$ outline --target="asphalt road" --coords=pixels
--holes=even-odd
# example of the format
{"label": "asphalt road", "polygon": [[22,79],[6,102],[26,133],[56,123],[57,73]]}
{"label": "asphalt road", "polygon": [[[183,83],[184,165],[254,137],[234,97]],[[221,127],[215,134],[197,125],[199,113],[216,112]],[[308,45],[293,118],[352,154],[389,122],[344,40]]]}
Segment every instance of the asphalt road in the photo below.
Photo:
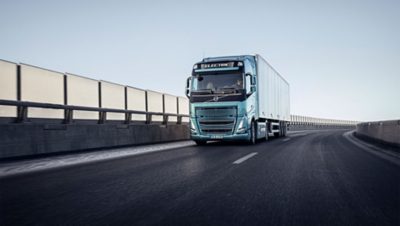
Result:
{"label": "asphalt road", "polygon": [[400,169],[399,165],[364,150],[343,137],[344,130],[333,130],[291,134],[289,137],[276,139],[254,145],[214,143],[203,147],[194,146],[70,167],[4,178],[0,182],[0,225],[205,225],[400,225]]}

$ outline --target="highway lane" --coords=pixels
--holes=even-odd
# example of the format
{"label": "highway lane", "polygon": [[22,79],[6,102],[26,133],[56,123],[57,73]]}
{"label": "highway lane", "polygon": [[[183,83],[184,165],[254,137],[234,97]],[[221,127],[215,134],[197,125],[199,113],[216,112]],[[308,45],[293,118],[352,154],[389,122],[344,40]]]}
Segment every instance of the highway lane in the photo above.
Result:
{"label": "highway lane", "polygon": [[22,175],[0,179],[0,225],[69,225],[73,224],[128,225],[400,225],[400,166],[391,162],[372,154],[353,144],[343,136],[344,130],[327,130],[295,133],[286,138],[275,139],[253,145],[231,143],[225,144],[215,143],[202,147],[194,146],[100,162]]}

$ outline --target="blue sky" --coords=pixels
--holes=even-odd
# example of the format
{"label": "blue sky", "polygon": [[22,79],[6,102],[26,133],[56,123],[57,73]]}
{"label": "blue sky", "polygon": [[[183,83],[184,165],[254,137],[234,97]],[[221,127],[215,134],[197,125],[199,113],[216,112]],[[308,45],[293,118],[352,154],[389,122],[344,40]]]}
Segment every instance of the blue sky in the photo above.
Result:
{"label": "blue sky", "polygon": [[359,120],[376,120],[400,118],[400,1],[201,1],[39,1],[3,0],[0,4],[0,58],[16,62],[27,63],[64,72],[69,72],[93,78],[184,96],[184,86],[193,64],[204,56],[214,56],[258,53],[268,60],[291,84],[291,113],[328,118]]}

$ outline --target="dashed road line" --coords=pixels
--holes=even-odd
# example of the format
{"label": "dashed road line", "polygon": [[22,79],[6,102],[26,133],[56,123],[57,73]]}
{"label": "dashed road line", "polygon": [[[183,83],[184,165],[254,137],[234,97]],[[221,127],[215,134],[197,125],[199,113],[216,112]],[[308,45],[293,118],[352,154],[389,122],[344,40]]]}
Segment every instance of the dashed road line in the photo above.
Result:
{"label": "dashed road line", "polygon": [[258,152],[255,152],[251,153],[233,162],[233,164],[239,164],[245,161],[258,154]]}
{"label": "dashed road line", "polygon": [[297,133],[295,134],[291,134],[288,136],[292,137],[295,137],[308,135],[308,133]]}

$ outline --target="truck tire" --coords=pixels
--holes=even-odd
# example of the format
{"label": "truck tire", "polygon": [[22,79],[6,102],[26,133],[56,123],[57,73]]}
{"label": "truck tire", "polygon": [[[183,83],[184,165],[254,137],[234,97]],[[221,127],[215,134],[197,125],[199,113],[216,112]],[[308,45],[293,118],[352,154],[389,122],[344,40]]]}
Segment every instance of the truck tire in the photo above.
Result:
{"label": "truck tire", "polygon": [[[281,124],[279,121],[278,127],[279,125],[278,130],[279,128],[278,132],[273,132],[274,139],[275,138],[276,138],[280,137],[281,133]],[[272,126],[272,129],[274,130],[277,128],[274,126]]]}
{"label": "truck tire", "polygon": [[282,129],[283,128],[282,132],[282,136],[285,137],[286,137],[287,130],[287,126],[284,122],[283,125]]}
{"label": "truck tire", "polygon": [[268,141],[269,139],[269,135],[268,134],[269,132],[268,125],[269,127],[268,122],[266,122],[266,127],[265,136],[265,140]]}
{"label": "truck tire", "polygon": [[207,141],[199,140],[195,140],[196,145],[201,146],[208,144],[207,143]]}
{"label": "truck tire", "polygon": [[279,125],[280,125],[279,132],[279,137],[283,137],[284,135],[284,127],[282,122],[280,122]]}
{"label": "truck tire", "polygon": [[250,134],[251,132],[250,137],[249,143],[253,145],[256,143],[256,126],[254,121],[252,121],[251,125]]}

